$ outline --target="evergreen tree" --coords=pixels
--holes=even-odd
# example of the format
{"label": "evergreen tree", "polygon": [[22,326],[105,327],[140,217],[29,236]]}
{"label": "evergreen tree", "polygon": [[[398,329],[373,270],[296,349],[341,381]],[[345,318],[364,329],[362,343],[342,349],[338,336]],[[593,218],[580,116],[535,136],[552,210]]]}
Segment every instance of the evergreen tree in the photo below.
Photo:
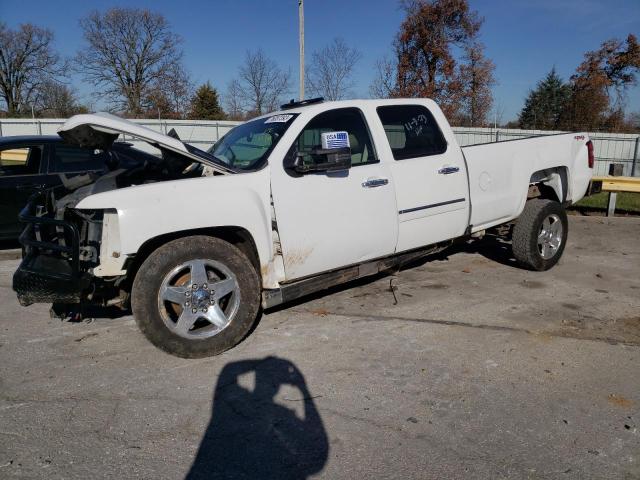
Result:
{"label": "evergreen tree", "polygon": [[556,72],[554,67],[544,79],[539,82],[534,90],[530,91],[525,101],[525,104],[519,116],[519,122],[520,128],[527,129],[553,130],[559,128],[562,115],[566,108],[571,96],[571,87],[563,82]]}
{"label": "evergreen tree", "polygon": [[191,101],[190,119],[213,120],[218,120],[225,119],[225,113],[220,105],[218,93],[216,89],[211,86],[209,82],[207,82],[199,87],[196,91]]}

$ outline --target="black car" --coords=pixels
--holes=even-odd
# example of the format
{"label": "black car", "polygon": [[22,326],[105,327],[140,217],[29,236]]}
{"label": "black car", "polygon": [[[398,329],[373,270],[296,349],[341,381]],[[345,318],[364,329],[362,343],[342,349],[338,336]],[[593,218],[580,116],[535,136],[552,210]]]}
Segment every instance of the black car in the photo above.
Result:
{"label": "black car", "polygon": [[108,151],[81,148],[67,144],[58,136],[13,136],[0,138],[0,240],[12,240],[18,237],[23,228],[17,218],[20,211],[25,205],[30,195],[39,188],[59,185],[79,174],[93,173],[99,174],[108,169],[119,167],[129,168],[147,161],[157,161],[157,157],[133,148],[128,143],[114,143],[112,148]]}

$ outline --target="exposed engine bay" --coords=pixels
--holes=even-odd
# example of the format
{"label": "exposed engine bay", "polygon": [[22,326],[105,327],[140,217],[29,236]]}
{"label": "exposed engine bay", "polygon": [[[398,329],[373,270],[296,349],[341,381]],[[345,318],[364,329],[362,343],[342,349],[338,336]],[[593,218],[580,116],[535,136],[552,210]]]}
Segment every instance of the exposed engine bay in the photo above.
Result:
{"label": "exposed engine bay", "polygon": [[[66,208],[73,208],[81,200],[89,195],[137,185],[205,176],[211,176],[214,172],[201,163],[195,162],[178,154],[164,150],[161,158],[142,152],[131,149],[131,158],[140,157],[143,161],[136,165],[128,168],[122,168],[116,161],[106,167],[103,175],[87,174],[68,178],[61,174],[63,186],[62,192],[56,192],[56,211]],[[121,154],[110,152],[112,156]]]}
{"label": "exposed engine bay", "polygon": [[[42,300],[53,303],[52,311],[56,316],[77,318],[80,314],[80,305],[127,305],[129,287],[126,276],[103,277],[91,275],[91,270],[100,265],[100,253],[105,215],[105,210],[79,210],[75,208],[84,198],[96,194],[138,185],[195,178],[220,174],[206,165],[172,151],[160,148],[161,157],[134,149],[124,144],[113,144],[108,151],[109,160],[100,174],[90,173],[73,176],[60,175],[62,185],[41,190],[34,194],[19,217],[27,225],[20,239],[24,247],[26,268],[21,277],[16,279],[18,287],[24,285],[23,291],[18,291],[18,297],[23,306]],[[48,284],[34,273],[46,271],[56,276],[57,280]],[[29,274],[29,269],[34,272],[33,278]]]}

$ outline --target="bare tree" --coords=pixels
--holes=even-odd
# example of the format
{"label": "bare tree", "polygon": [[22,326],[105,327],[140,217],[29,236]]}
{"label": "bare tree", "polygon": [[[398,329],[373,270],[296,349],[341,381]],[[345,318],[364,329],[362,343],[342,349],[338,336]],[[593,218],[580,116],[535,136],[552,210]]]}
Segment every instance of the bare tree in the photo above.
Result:
{"label": "bare tree", "polygon": [[494,105],[492,115],[492,120],[495,127],[500,127],[504,125],[503,121],[506,108],[502,102],[498,101],[498,103],[494,102]]}
{"label": "bare tree", "polygon": [[85,80],[94,84],[98,89],[97,95],[109,101],[114,107],[126,110],[130,114],[139,115],[151,107],[151,100],[158,97],[158,91],[167,97],[171,96],[166,85],[184,81],[185,77],[168,79],[178,68],[182,70],[182,51],[179,47],[182,38],[172,32],[168,23],[164,16],[145,9],[125,8],[113,8],[104,13],[95,11],[80,21],[88,45],[76,55],[76,67],[84,76]]}
{"label": "bare tree", "polygon": [[193,91],[193,86],[189,76],[180,63],[173,63],[165,73],[151,89],[146,99],[147,112],[153,115],[157,114],[169,118],[185,118],[190,107],[190,102]]}
{"label": "bare tree", "polygon": [[253,115],[259,115],[276,109],[283,96],[290,91],[291,75],[290,71],[284,71],[272,60],[266,56],[262,49],[253,52],[247,51],[244,64],[240,67],[237,87],[238,98],[248,114]]}
{"label": "bare tree", "polygon": [[388,98],[393,97],[396,86],[395,82],[397,77],[396,68],[393,62],[386,56],[377,60],[375,66],[375,75],[369,88],[370,96],[374,98]]}
{"label": "bare tree", "polygon": [[52,47],[53,35],[51,31],[29,24],[23,24],[16,30],[9,29],[4,23],[0,22],[0,94],[5,103],[8,114],[13,115],[18,114],[34,103],[44,81],[59,78],[63,73],[63,65]]}
{"label": "bare tree", "polygon": [[243,120],[245,117],[245,106],[243,100],[242,88],[238,79],[234,79],[229,82],[224,99],[225,107],[227,114],[228,120]]}
{"label": "bare tree", "polygon": [[79,104],[75,91],[67,85],[54,81],[50,80],[44,82],[41,86],[37,101],[37,107],[39,115],[60,118],[67,118],[78,113],[84,113],[88,111],[87,107]]}
{"label": "bare tree", "polygon": [[321,50],[313,52],[311,62],[307,69],[307,82],[309,90],[313,95],[321,96],[328,100],[339,100],[352,95],[352,89],[355,84],[353,80],[353,70],[362,57],[361,52],[355,48],[349,47],[342,38],[334,38],[332,42]]}

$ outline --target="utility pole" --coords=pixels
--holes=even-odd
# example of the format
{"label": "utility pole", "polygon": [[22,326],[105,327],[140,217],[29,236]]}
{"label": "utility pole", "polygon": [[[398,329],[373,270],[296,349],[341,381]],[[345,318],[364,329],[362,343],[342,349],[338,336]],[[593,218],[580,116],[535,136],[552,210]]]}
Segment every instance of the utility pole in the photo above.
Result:
{"label": "utility pole", "polygon": [[298,0],[299,26],[299,100],[304,100],[305,92],[305,83],[304,60],[304,0]]}

